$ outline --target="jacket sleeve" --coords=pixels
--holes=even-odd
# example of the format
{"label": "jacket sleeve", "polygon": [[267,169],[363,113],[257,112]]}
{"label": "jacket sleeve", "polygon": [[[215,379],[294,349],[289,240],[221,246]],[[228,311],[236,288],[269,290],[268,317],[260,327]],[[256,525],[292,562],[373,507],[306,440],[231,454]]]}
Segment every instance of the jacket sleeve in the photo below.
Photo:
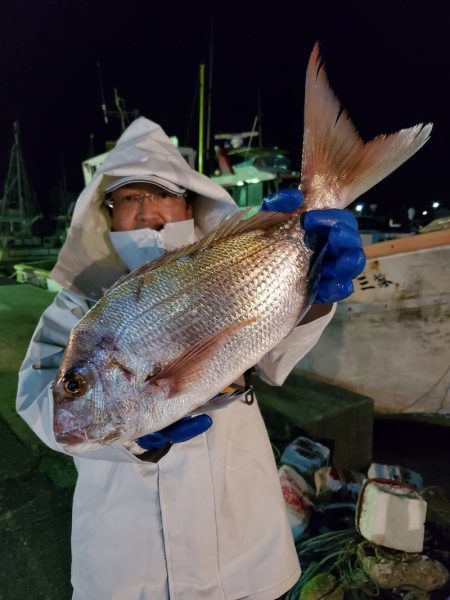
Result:
{"label": "jacket sleeve", "polygon": [[336,310],[336,304],[328,314],[306,324],[295,327],[292,332],[285,337],[282,341],[263,357],[256,367],[256,371],[258,375],[262,380],[271,385],[282,385],[294,367],[315,345],[318,341],[323,331],[331,320]]}
{"label": "jacket sleeve", "polygon": [[[33,335],[26,355],[19,372],[18,392],[16,402],[16,408],[18,413],[41,440],[48,446],[54,450],[69,454],[63,446],[57,443],[53,431],[53,400],[51,387],[64,352],[70,332],[79,320],[89,309],[88,302],[76,294],[63,290],[55,298],[53,302],[44,312]],[[76,453],[78,457],[124,462],[132,462],[141,463],[141,461],[122,446],[109,445],[93,451]]]}

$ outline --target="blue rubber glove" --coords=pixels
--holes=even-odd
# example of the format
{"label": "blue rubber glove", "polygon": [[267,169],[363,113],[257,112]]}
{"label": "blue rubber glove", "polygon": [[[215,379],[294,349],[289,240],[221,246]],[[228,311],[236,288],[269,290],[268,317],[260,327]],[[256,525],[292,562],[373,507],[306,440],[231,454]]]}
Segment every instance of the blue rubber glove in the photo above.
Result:
{"label": "blue rubber glove", "polygon": [[304,215],[303,225],[306,232],[316,235],[322,246],[328,246],[323,257],[317,289],[317,294],[313,303],[322,304],[328,304],[342,300],[353,293],[353,279],[359,275],[364,269],[366,260],[358,230],[358,224],[355,216],[351,211],[343,209],[329,209],[327,210],[310,210]]}
{"label": "blue rubber glove", "polygon": [[299,208],[303,204],[304,198],[302,192],[297,189],[291,188],[283,189],[273,194],[266,196],[262,201],[260,211],[289,212],[293,212]]}
{"label": "blue rubber glove", "polygon": [[143,436],[137,439],[136,442],[142,449],[155,451],[174,443],[184,442],[196,436],[201,434],[211,427],[212,423],[212,419],[206,414],[202,414],[194,417],[185,417],[163,429],[157,432]]}
{"label": "blue rubber glove", "polygon": [[[344,299],[353,293],[353,279],[363,271],[366,260],[358,230],[357,219],[351,211],[343,209],[329,209],[327,210],[311,210],[304,213],[303,226],[306,232],[314,235],[321,248],[328,246],[323,257],[317,289],[317,294],[313,303],[322,304],[328,304]],[[302,193],[296,189],[289,188],[263,198],[260,211],[269,211],[293,212],[303,204],[304,198]]]}

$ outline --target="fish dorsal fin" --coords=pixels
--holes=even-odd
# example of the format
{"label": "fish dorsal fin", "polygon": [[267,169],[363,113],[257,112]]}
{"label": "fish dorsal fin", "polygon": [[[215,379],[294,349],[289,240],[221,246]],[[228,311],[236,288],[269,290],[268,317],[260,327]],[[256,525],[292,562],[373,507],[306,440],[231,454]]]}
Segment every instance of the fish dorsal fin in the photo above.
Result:
{"label": "fish dorsal fin", "polygon": [[257,213],[249,218],[245,218],[247,211],[239,211],[224,219],[214,228],[207,234],[199,240],[193,243],[165,253],[160,257],[149,263],[147,263],[128,273],[122,276],[108,291],[116,288],[120,285],[144,273],[147,274],[155,269],[172,263],[182,257],[189,256],[210,246],[219,240],[256,230],[266,229],[286,221],[292,217],[292,213],[285,213],[265,211]]}
{"label": "fish dorsal fin", "polygon": [[419,125],[388,135],[379,136],[366,143],[362,141],[347,112],[343,108],[330,87],[320,54],[318,44],[316,44],[309,60],[306,78],[304,130],[301,188],[305,196],[305,208],[343,208],[392,172],[421,148],[429,138],[432,125]]}

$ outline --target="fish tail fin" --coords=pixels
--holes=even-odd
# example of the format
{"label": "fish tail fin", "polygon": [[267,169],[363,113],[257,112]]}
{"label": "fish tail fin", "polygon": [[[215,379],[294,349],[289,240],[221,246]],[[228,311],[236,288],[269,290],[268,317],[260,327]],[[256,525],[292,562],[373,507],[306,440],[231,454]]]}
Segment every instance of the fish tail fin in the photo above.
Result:
{"label": "fish tail fin", "polygon": [[306,79],[304,132],[302,167],[301,188],[305,196],[304,208],[343,208],[392,172],[422,147],[429,138],[433,124],[420,124],[393,134],[379,136],[366,143],[362,141],[348,114],[341,106],[330,86],[320,56],[318,44],[315,44],[308,65]]}

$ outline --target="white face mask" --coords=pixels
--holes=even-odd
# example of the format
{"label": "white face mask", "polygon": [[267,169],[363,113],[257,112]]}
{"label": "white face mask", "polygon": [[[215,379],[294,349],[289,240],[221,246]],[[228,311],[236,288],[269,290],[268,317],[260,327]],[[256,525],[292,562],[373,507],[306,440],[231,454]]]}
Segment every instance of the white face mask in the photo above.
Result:
{"label": "white face mask", "polygon": [[131,271],[146,263],[150,262],[161,256],[167,250],[172,250],[194,242],[198,239],[195,232],[194,225],[194,219],[171,223],[167,223],[161,231],[152,230],[148,228],[129,231],[110,232],[110,238],[114,248],[122,260]]}

